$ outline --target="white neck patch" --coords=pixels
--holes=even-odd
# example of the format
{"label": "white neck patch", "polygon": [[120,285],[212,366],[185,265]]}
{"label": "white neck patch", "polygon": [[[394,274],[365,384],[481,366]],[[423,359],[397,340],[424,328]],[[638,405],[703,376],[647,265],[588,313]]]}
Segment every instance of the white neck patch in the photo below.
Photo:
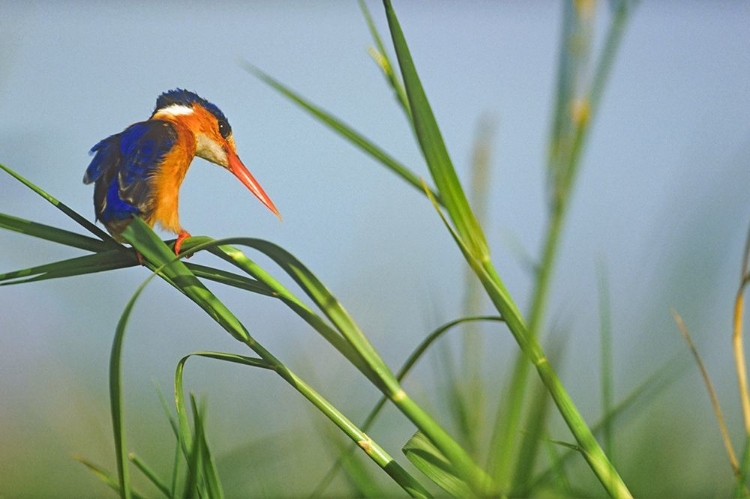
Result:
{"label": "white neck patch", "polygon": [[178,104],[173,104],[157,111],[156,115],[162,114],[166,114],[174,116],[182,115],[186,115],[193,114],[194,111],[192,107],[187,106]]}
{"label": "white neck patch", "polygon": [[222,146],[202,133],[196,135],[196,155],[213,163],[217,164],[226,168],[228,164],[228,160],[227,155]]}

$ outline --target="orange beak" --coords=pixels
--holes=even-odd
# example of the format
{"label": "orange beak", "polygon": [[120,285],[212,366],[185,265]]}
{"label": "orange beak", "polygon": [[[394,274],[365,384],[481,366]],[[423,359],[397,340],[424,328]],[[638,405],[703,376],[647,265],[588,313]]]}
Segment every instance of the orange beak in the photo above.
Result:
{"label": "orange beak", "polygon": [[281,216],[271,200],[256,180],[244,165],[236,153],[229,147],[227,148],[228,166],[228,170],[236,176],[257,198],[281,220]]}

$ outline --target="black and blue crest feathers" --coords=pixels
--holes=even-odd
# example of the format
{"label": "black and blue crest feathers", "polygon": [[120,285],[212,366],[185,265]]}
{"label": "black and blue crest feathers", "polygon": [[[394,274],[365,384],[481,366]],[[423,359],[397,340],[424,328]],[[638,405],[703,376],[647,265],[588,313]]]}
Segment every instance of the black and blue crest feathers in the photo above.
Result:
{"label": "black and blue crest feathers", "polygon": [[226,117],[220,109],[214,104],[192,92],[184,89],[177,88],[167,91],[159,96],[156,103],[156,107],[152,116],[160,110],[168,107],[172,105],[181,105],[190,107],[194,104],[198,104],[215,116],[219,124],[219,130],[224,138],[228,137],[231,133],[231,128]]}

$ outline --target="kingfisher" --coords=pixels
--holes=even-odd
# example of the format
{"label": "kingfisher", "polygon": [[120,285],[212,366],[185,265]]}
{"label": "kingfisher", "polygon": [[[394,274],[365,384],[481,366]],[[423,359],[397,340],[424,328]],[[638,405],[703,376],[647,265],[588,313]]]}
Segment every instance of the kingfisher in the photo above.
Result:
{"label": "kingfisher", "polygon": [[85,184],[95,183],[94,202],[96,217],[117,240],[122,242],[120,234],[134,217],[141,217],[151,228],[157,223],[164,229],[178,235],[173,249],[178,256],[183,241],[191,235],[180,225],[178,213],[179,188],[195,155],[230,171],[268,208],[280,219],[279,211],[239,158],[231,127],[226,117],[217,106],[190,91],[178,88],[164,93],[158,97],[155,109],[148,120],[131,125],[121,132],[103,139],[90,150],[94,155],[82,179]]}

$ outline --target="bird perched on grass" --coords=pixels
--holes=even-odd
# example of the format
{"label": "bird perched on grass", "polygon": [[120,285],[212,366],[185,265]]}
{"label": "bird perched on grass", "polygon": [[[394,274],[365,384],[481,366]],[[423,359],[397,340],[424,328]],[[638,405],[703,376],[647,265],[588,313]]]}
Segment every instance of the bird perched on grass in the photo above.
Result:
{"label": "bird perched on grass", "polygon": [[95,154],[82,180],[86,184],[95,183],[94,202],[96,217],[116,239],[135,216],[140,217],[152,227],[157,223],[166,230],[173,232],[178,236],[174,246],[175,254],[179,254],[182,242],[191,235],[180,224],[178,213],[179,188],[194,157],[201,157],[230,171],[278,217],[280,213],[258,183],[239,159],[228,120],[218,107],[190,91],[175,89],[164,93],[157,99],[156,108],[148,120],[133,124],[121,132],[102,140],[90,150]]}

